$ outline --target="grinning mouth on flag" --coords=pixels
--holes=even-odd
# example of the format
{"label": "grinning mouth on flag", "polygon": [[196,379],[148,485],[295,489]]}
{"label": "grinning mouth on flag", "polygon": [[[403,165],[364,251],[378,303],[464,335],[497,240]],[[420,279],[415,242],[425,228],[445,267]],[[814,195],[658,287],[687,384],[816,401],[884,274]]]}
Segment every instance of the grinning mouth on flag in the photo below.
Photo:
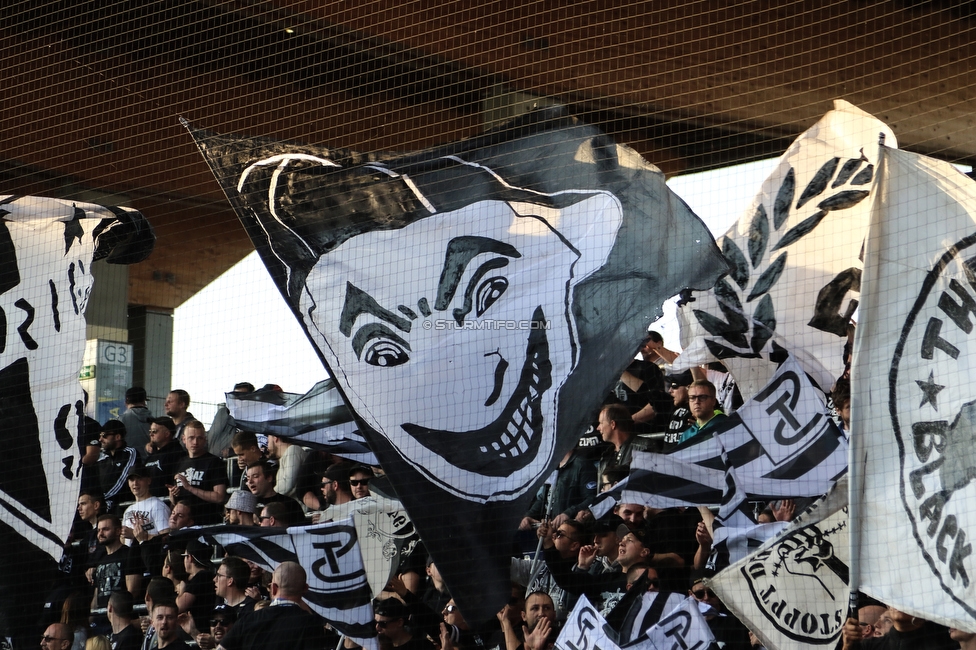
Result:
{"label": "grinning mouth on flag", "polygon": [[435,430],[410,423],[401,424],[403,430],[427,448],[460,469],[488,476],[506,476],[524,467],[536,457],[543,436],[544,418],[542,411],[542,396],[552,385],[552,371],[543,310],[540,306],[535,309],[526,349],[526,360],[522,368],[518,384],[499,417],[483,428],[466,432]]}

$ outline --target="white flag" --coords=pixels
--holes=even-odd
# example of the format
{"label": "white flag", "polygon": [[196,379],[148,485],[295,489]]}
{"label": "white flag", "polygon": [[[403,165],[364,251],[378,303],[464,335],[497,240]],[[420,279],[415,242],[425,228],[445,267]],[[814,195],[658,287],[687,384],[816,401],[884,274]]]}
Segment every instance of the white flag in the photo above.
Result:
{"label": "white flag", "polygon": [[731,612],[757,635],[769,650],[799,650],[813,647],[834,648],[846,618],[848,595],[849,548],[847,502],[848,485],[846,476],[837,483],[830,493],[793,521],[787,529],[754,552],[717,574],[708,584]]}
{"label": "white flag", "polygon": [[607,625],[605,620],[585,596],[580,596],[576,605],[568,617],[557,638],[555,644],[556,650],[619,650],[619,646],[607,633]]}
{"label": "white flag", "polygon": [[644,636],[631,643],[627,644],[625,648],[637,650],[706,650],[715,642],[715,638],[702,614],[697,600],[690,596],[679,605],[661,618],[657,624],[648,629]]}
{"label": "white flag", "polygon": [[694,293],[694,300],[684,305],[680,313],[683,352],[676,363],[685,368],[721,359],[733,374],[744,399],[748,399],[767,384],[776,367],[765,358],[772,343],[791,351],[825,390],[842,372],[847,323],[857,304],[861,273],[861,248],[867,227],[879,133],[883,133],[889,146],[895,146],[895,136],[885,124],[843,100],[835,100],[834,109],[792,143],[746,212],[718,243],[733,269],[730,276],[719,281],[711,291]]}
{"label": "white flag", "polygon": [[[879,173],[880,193],[866,248],[864,283],[852,384],[853,429],[852,505],[862,508],[859,552],[861,591],[912,615],[959,628],[976,629],[976,563],[972,541],[976,534],[976,383],[976,341],[973,337],[973,322],[976,315],[976,183],[944,162],[884,147]],[[863,462],[863,500],[856,505],[855,472],[862,471]]]}

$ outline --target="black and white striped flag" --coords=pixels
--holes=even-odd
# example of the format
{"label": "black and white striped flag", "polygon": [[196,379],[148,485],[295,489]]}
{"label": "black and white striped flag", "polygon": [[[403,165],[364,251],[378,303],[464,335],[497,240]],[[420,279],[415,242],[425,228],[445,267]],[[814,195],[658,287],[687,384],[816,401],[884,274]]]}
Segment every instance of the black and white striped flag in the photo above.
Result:
{"label": "black and white striped flag", "polygon": [[363,437],[359,433],[358,426],[331,379],[327,379],[318,383],[305,395],[264,389],[248,393],[225,393],[227,407],[239,428],[261,434],[288,437],[293,443],[313,447],[362,463],[375,466],[379,464]]}
{"label": "black and white striped flag", "polygon": [[848,448],[845,438],[827,415],[824,401],[795,361],[790,357],[780,367],[766,386],[726,421],[679,446],[668,455],[634,453],[628,485],[622,493],[622,502],[643,504],[653,507],[668,507],[686,505],[715,505],[721,502],[726,483],[726,460],[735,471],[738,486],[746,498],[758,500],[822,495],[846,472]]}
{"label": "black and white striped flag", "polygon": [[370,587],[367,581],[365,566],[353,520],[349,518],[338,522],[305,527],[295,527],[286,529],[245,526],[224,526],[198,530],[188,529],[188,534],[201,536],[224,547],[227,553],[255,563],[267,571],[273,571],[281,562],[296,561],[306,570],[309,589],[303,598],[312,609],[345,635],[359,640],[375,637]]}

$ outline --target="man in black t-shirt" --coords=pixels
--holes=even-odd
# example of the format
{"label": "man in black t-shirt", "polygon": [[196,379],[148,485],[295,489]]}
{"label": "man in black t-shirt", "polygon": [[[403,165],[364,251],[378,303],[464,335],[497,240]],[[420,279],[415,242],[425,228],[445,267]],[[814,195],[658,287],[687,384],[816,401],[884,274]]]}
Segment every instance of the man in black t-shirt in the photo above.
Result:
{"label": "man in black t-shirt", "polygon": [[99,547],[92,559],[92,565],[86,575],[95,588],[92,604],[93,609],[107,607],[110,595],[116,591],[127,590],[134,595],[138,592],[142,571],[141,563],[137,555],[121,542],[121,523],[117,516],[108,514],[100,516],[97,523],[97,536]]}
{"label": "man in black t-shirt", "polygon": [[203,424],[196,419],[185,425],[183,438],[188,456],[181,461],[174,479],[175,483],[168,489],[172,503],[176,503],[180,500],[187,500],[192,507],[195,521],[202,525],[220,524],[223,519],[223,505],[227,497],[228,480],[225,461],[208,452],[206,433]]}

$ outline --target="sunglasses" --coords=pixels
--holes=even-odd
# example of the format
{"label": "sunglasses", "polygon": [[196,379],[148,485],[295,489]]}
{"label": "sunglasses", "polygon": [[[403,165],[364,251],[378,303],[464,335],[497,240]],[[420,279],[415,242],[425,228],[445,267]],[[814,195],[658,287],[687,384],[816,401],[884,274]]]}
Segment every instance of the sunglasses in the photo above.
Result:
{"label": "sunglasses", "polygon": [[391,623],[399,619],[393,619],[389,620],[384,620],[386,621],[380,620],[374,621],[375,626],[381,629],[385,628]]}
{"label": "sunglasses", "polygon": [[697,591],[693,590],[691,594],[700,600],[707,598],[715,597],[717,595],[710,589],[706,589],[699,590]]}
{"label": "sunglasses", "polygon": [[229,624],[227,620],[223,619],[210,619],[209,622],[211,627],[215,627],[220,626],[227,627]]}
{"label": "sunglasses", "polygon": [[368,486],[370,479],[350,479],[349,484],[354,487],[363,486]]}
{"label": "sunglasses", "polygon": [[568,537],[566,533],[560,530],[556,530],[551,535],[553,539],[559,539],[564,537]]}
{"label": "sunglasses", "polygon": [[272,519],[274,517],[270,516],[267,516],[259,515],[258,518],[259,521],[263,521]]}

